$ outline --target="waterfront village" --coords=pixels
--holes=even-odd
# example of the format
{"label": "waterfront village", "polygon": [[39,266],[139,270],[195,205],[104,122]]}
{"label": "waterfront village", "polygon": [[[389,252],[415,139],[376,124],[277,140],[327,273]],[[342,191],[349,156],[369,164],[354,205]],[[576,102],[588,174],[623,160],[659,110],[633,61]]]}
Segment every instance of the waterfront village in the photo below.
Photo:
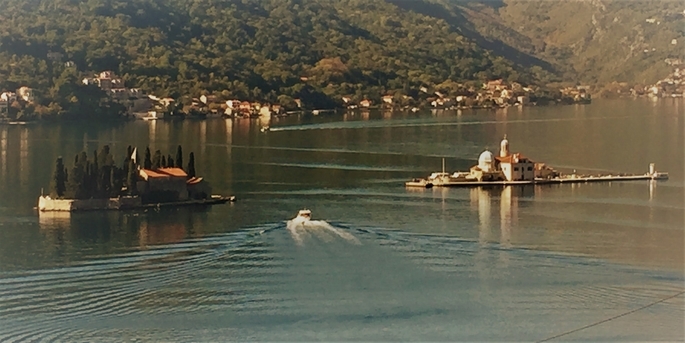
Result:
{"label": "waterfront village", "polygon": [[[122,79],[110,71],[103,71],[96,75],[82,79],[83,85],[96,87],[106,94],[112,102],[121,105],[123,117],[151,120],[174,117],[174,118],[197,117],[201,118],[222,117],[253,117],[290,114],[308,110],[316,114],[321,111],[330,109],[312,109],[300,99],[293,99],[288,103],[268,103],[228,97],[221,92],[177,99],[149,94],[138,88],[127,88]],[[528,106],[553,103],[570,104],[591,102],[590,86],[577,86],[561,88],[556,95],[538,96],[540,88],[528,87],[518,83],[497,79],[483,83],[480,87],[456,84],[458,91],[449,92],[441,89],[433,89],[421,86],[415,96],[397,93],[383,95],[375,99],[344,96],[339,99],[339,107],[350,110],[360,109],[409,110],[416,112],[421,108],[446,109],[497,108],[512,106]],[[627,83],[612,83],[604,90],[613,93],[608,95],[623,95],[659,97],[682,97],[685,93],[685,71],[677,67],[669,76],[650,86],[637,86],[629,87]],[[14,91],[5,91],[0,94],[0,121],[15,120],[29,120],[34,118],[22,116],[22,109],[35,102],[34,91],[25,85]],[[672,66],[683,66],[683,61],[670,59],[665,62]],[[302,81],[306,82],[307,78],[303,76]]]}

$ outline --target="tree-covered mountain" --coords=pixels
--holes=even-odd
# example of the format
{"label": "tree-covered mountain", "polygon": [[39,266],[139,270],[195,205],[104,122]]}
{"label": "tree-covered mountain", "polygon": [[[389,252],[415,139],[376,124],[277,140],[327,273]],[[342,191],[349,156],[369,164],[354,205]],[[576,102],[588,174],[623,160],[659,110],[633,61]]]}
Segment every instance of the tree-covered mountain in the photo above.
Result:
{"label": "tree-covered mountain", "polygon": [[0,88],[11,90],[24,84],[39,91],[42,104],[68,108],[80,99],[74,86],[80,78],[102,70],[110,70],[122,77],[127,86],[140,88],[161,96],[182,97],[221,92],[225,97],[286,102],[296,97],[322,105],[343,95],[377,98],[384,94],[396,92],[408,93],[421,87],[438,85],[449,90],[458,87],[455,83],[500,78],[525,84],[536,83],[536,76],[506,59],[490,52],[466,38],[445,21],[404,9],[389,2],[374,0],[34,0],[22,1],[0,0],[0,84]]}
{"label": "tree-covered mountain", "polygon": [[651,83],[669,72],[665,58],[683,58],[683,9],[678,1],[605,0],[569,1],[490,0],[59,0],[0,1],[0,91],[29,86],[35,90],[36,107],[28,110],[77,116],[84,113],[106,115],[122,110],[95,87],[81,84],[79,79],[107,69],[122,77],[127,87],[137,87],[160,96],[169,96],[187,101],[202,94],[216,94],[223,97],[289,103],[296,97],[313,106],[330,106],[342,96],[377,99],[383,94],[415,94],[423,85],[454,94],[479,81],[500,78],[525,84],[546,84],[564,81],[598,84],[616,81]]}
{"label": "tree-covered mountain", "polygon": [[420,12],[444,20],[466,36],[512,60],[539,66],[551,71],[556,76],[548,81],[581,82],[599,86],[616,81],[648,85],[668,75],[674,69],[665,60],[685,60],[685,6],[681,0],[571,0],[551,1],[510,0],[424,0],[410,1],[396,0],[399,6],[410,4]]}

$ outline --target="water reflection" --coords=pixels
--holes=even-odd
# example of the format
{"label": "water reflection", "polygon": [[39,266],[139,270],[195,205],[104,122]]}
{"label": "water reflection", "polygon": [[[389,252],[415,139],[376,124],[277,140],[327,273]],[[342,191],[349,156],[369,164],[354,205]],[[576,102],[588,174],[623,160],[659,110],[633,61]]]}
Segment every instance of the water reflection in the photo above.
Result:
{"label": "water reflection", "polygon": [[149,144],[150,149],[154,149],[156,141],[156,133],[157,121],[155,120],[150,120],[152,121],[148,121],[147,126],[148,124],[148,133],[149,141],[148,146]]}
{"label": "water reflection", "polygon": [[[141,250],[153,245],[166,244],[180,242],[188,238],[206,235],[207,217],[208,208],[202,207],[142,211],[108,212],[101,211],[77,213],[61,212],[38,212],[38,218],[41,240],[31,237],[27,237],[14,244],[34,244],[41,241],[43,246],[42,260],[35,256],[31,258],[22,255],[28,253],[26,249],[13,249],[15,261],[7,261],[9,266],[29,262],[35,267],[39,267],[43,264],[51,264],[61,261],[73,261],[94,256],[112,253],[118,250],[127,251],[136,246]],[[17,233],[19,235],[30,235],[30,232]]]}
{"label": "water reflection", "polygon": [[29,129],[24,127],[20,132],[20,160],[19,171],[20,185],[24,188],[28,187],[29,173],[30,175],[29,164]]}
{"label": "water reflection", "polygon": [[200,127],[199,140],[200,138],[200,152],[202,156],[204,156],[206,151],[207,131],[207,122],[206,120],[202,120],[199,125]]}
{"label": "water reflection", "polygon": [[[478,214],[478,226],[479,230],[478,239],[481,245],[493,242],[498,242],[503,248],[510,248],[512,245],[512,230],[516,229],[518,225],[519,198],[524,197],[534,197],[538,187],[530,186],[508,186],[506,187],[475,187],[470,189],[470,198],[472,210],[476,210]],[[499,196],[499,239],[493,236],[494,227],[492,221],[493,217],[492,208],[493,204]]]}
{"label": "water reflection", "polygon": [[518,206],[517,196],[512,196],[512,186],[508,187],[504,187],[501,193],[500,210],[500,224],[501,232],[500,243],[503,247],[510,248],[511,246],[511,237],[512,223],[516,223],[516,217]]}
{"label": "water reflection", "polygon": [[263,128],[268,128],[270,125],[271,117],[264,116],[260,116],[259,119],[259,125],[260,129]]}
{"label": "water reflection", "polygon": [[0,126],[0,178],[5,179],[7,172],[7,161],[8,131],[7,127],[3,126]]}

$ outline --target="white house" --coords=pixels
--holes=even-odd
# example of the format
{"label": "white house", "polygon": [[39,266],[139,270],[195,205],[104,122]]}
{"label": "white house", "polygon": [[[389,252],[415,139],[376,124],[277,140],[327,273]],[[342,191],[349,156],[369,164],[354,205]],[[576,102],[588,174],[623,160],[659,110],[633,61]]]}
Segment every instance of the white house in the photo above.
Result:
{"label": "white house", "polygon": [[2,92],[4,93],[0,94],[0,100],[10,103],[16,100],[17,98],[17,97],[16,93],[12,92]]}

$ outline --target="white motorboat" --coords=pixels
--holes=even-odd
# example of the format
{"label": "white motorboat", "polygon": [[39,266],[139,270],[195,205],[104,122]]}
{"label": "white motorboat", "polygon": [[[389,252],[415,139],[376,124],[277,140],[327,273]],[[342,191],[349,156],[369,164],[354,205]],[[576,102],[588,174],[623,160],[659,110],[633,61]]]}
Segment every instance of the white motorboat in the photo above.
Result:
{"label": "white motorboat", "polygon": [[311,219],[311,210],[307,209],[303,209],[299,211],[297,217],[294,219],[306,220],[308,220],[307,221]]}

